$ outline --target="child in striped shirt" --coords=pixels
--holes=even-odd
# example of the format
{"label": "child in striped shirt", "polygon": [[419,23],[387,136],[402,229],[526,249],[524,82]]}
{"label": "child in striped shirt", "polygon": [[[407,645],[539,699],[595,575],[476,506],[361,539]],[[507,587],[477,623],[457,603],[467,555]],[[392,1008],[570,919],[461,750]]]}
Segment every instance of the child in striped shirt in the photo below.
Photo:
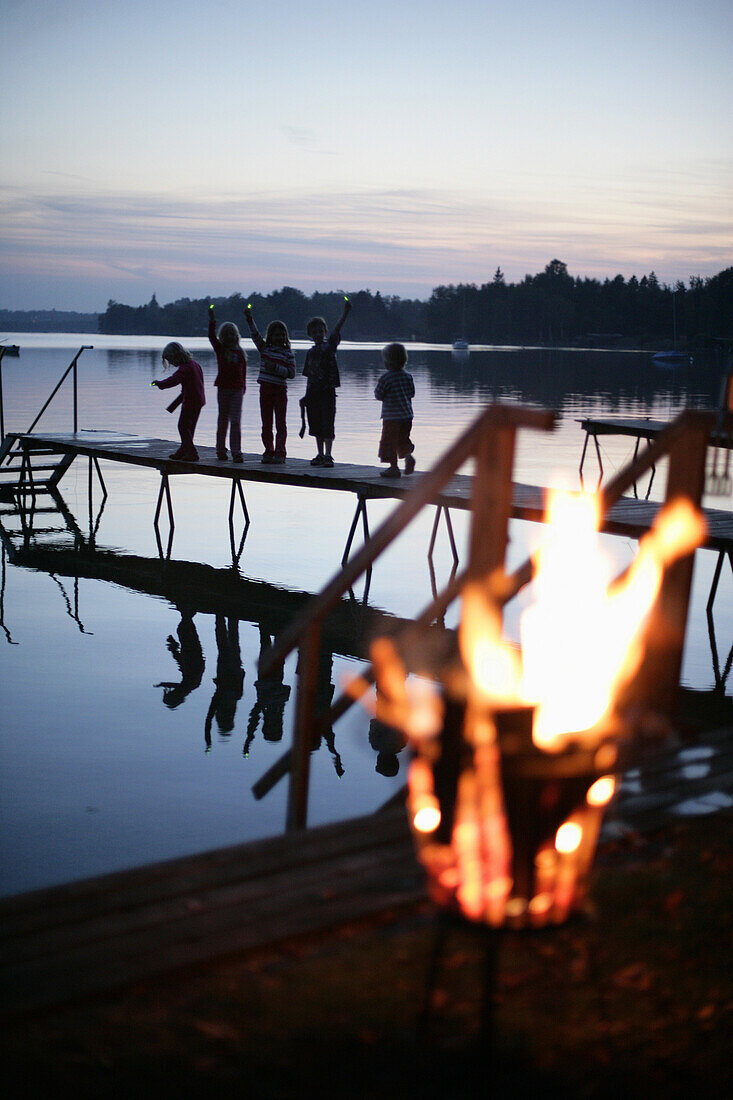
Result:
{"label": "child in striped shirt", "polygon": [[413,416],[411,397],[415,396],[414,378],[404,369],[408,354],[402,343],[391,343],[382,350],[382,359],[387,370],[379,379],[374,391],[375,398],[382,402],[382,430],[378,456],[380,461],[389,463],[388,468],[380,472],[381,477],[401,477],[401,472],[397,463],[399,458],[405,458],[404,472],[407,476],[415,470],[414,445],[410,438]]}
{"label": "child in striped shirt", "polygon": [[[287,399],[287,380],[295,377],[295,358],[291,349],[287,327],[282,321],[272,321],[268,326],[264,340],[259,332],[253,319],[251,306],[247,305],[245,315],[252,339],[260,354],[261,364],[257,381],[260,387],[260,406],[262,425],[262,439],[265,449],[261,462],[267,464],[280,464],[285,462],[287,430],[286,421]],[[273,416],[275,423],[275,437],[273,442]]]}

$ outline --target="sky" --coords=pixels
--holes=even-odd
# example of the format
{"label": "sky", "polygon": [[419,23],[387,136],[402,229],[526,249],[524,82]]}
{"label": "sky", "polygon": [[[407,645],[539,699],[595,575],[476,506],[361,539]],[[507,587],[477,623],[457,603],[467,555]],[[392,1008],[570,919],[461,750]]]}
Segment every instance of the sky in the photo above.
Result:
{"label": "sky", "polygon": [[130,304],[261,291],[291,285],[305,291],[363,289],[425,299],[438,284],[490,281],[498,266],[511,283],[559,258],[573,276],[604,278],[655,273],[665,283],[711,276],[733,263],[733,65],[733,2],[729,0],[560,0],[344,1],[304,0],[131,0],[115,5],[97,0],[3,0],[0,18],[0,308],[105,310],[109,298]]}

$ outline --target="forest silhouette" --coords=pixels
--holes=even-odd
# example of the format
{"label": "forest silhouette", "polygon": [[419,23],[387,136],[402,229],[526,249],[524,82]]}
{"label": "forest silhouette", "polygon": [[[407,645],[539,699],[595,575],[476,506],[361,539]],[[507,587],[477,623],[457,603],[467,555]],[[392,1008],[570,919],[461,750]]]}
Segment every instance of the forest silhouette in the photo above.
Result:
{"label": "forest silhouette", "polygon": [[[421,340],[429,342],[450,342],[459,337],[475,344],[578,344],[584,346],[619,344],[640,347],[672,343],[674,315],[679,346],[727,336],[733,314],[733,266],[710,278],[692,277],[688,286],[680,282],[671,287],[661,284],[653,272],[640,278],[572,278],[563,262],[553,259],[539,275],[527,275],[520,283],[507,283],[499,268],[488,283],[437,286],[427,301],[388,296],[367,289],[348,293],[353,306],[348,333],[349,340]],[[315,314],[335,319],[341,312],[343,297],[341,292],[307,294],[287,285],[266,295],[255,292],[214,298],[183,299],[161,306],[154,295],[148,304],[134,308],[111,300],[99,320],[99,332],[111,334],[201,335],[206,329],[208,304],[213,300],[219,318],[241,322],[247,302],[251,302],[257,317],[283,319],[293,336],[305,336],[306,321]]]}
{"label": "forest silhouette", "polygon": [[[707,278],[692,276],[687,284],[662,285],[653,271],[639,279],[572,277],[563,261],[552,259],[539,274],[525,276],[519,283],[508,283],[499,267],[488,282],[436,286],[427,300],[386,295],[366,289],[348,292],[353,306],[347,333],[349,340],[375,341],[406,340],[446,343],[462,338],[472,344],[650,348],[672,347],[674,328],[678,349],[693,351],[733,342],[733,266]],[[293,337],[304,338],[308,318],[319,314],[332,322],[342,313],[343,291],[317,292],[309,296],[297,288],[286,286],[266,294],[257,292],[193,299],[184,297],[161,306],[154,293],[146,305],[131,306],[110,299],[104,314],[76,314],[53,311],[0,311],[0,326],[10,331],[86,331],[114,335],[200,336],[206,332],[209,302],[215,303],[217,318],[243,323],[246,303],[251,302],[257,317],[283,319]]]}

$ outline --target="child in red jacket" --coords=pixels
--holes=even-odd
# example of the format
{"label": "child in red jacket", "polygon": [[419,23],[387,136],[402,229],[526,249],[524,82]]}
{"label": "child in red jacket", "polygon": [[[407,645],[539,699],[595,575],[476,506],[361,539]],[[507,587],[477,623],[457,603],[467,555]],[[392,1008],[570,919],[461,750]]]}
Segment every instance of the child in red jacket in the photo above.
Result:
{"label": "child in red jacket", "polygon": [[162,354],[163,364],[169,364],[177,369],[169,378],[154,381],[152,385],[160,389],[164,389],[181,384],[181,393],[169,407],[169,412],[181,404],[178,427],[181,443],[179,449],[172,453],[169,457],[183,461],[198,461],[199,457],[193,441],[194,432],[201,410],[205,403],[203,371],[201,367],[179,342],[170,342],[165,347]]}

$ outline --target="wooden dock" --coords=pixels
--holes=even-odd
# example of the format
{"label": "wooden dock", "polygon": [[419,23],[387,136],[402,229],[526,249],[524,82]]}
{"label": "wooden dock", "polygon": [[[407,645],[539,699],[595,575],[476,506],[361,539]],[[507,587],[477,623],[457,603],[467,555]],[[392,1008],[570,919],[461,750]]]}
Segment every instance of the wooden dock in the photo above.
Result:
{"label": "wooden dock", "polygon": [[414,855],[403,801],[373,815],[271,839],[231,847],[0,899],[0,1017],[5,1019],[102,992],[181,967],[190,967],[296,936],[333,927],[350,920],[415,902],[425,896],[423,873]]}
{"label": "wooden dock", "polygon": [[[158,975],[197,967],[306,935],[325,932],[349,922],[420,903],[427,898],[424,873],[415,855],[401,793],[379,812],[356,819],[202,853],[0,899],[0,1018],[7,1021],[69,1002],[86,1000]],[[709,752],[712,768],[689,769],[696,750],[662,751],[646,748],[638,769],[622,786],[607,816],[601,841],[670,826],[692,801],[709,801],[697,814],[730,804],[732,778],[730,710],[720,696],[709,692],[718,719],[726,723],[701,735],[703,758]],[[690,693],[688,705],[703,712],[708,698]]]}
{"label": "wooden dock", "polygon": [[[68,468],[68,460],[79,456],[157,470],[166,484],[171,477],[194,474],[228,480],[232,485],[232,504],[236,485],[247,482],[346,492],[359,498],[344,558],[348,553],[360,513],[366,525],[366,501],[377,499],[404,499],[421,478],[419,473],[393,480],[380,477],[380,467],[339,463],[332,468],[312,467],[308,459],[288,458],[283,465],[263,465],[259,455],[245,454],[242,463],[218,462],[214,448],[199,446],[200,462],[181,462],[170,458],[171,449],[177,446],[173,441],[98,431],[81,431],[76,433],[22,434],[6,436],[3,450],[7,452],[15,442],[30,455],[36,452],[56,453],[63,460],[64,474]],[[623,497],[609,512],[602,529],[607,533],[637,539],[650,527],[661,505],[652,501]],[[543,522],[548,489],[514,482],[512,494],[512,518],[537,522]],[[725,552],[733,552],[733,511],[709,508],[704,510],[708,526],[707,548]],[[436,506],[445,509],[471,510],[472,475],[457,474],[432,500]],[[160,508],[164,484],[157,502]]]}

